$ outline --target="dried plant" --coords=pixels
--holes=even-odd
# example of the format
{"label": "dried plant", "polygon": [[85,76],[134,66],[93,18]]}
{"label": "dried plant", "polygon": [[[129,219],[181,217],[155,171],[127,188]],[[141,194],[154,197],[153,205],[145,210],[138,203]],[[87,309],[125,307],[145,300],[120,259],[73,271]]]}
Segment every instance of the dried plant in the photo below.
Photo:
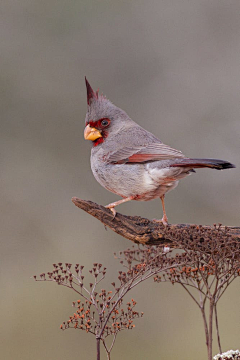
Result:
{"label": "dried plant", "polygon": [[[212,340],[214,317],[216,327],[219,350],[222,354],[217,311],[217,303],[225,292],[230,284],[240,275],[240,243],[238,239],[234,240],[229,236],[227,227],[223,230],[220,226],[215,226],[215,230],[211,232],[211,237],[207,237],[208,230],[204,229],[200,226],[197,228],[194,227],[195,233],[192,232],[183,234],[185,239],[180,242],[176,242],[175,246],[183,250],[187,257],[187,263],[183,266],[177,266],[166,270],[162,276],[157,275],[154,280],[158,282],[162,282],[169,281],[173,284],[178,283],[184,288],[201,311],[204,325],[205,335],[208,352],[208,360],[212,359]],[[206,306],[209,311],[207,317]],[[176,254],[175,259],[180,255]]]}
{"label": "dried plant", "polygon": [[[65,322],[60,327],[64,330],[70,328],[80,329],[95,335],[97,343],[97,360],[100,360],[100,341],[104,345],[108,360],[117,335],[121,330],[134,328],[133,320],[144,315],[135,310],[136,303],[133,299],[124,306],[123,301],[124,296],[136,286],[153,276],[155,283],[170,282],[174,284],[179,284],[184,288],[201,311],[203,320],[208,354],[208,360],[212,360],[212,339],[214,319],[217,333],[219,350],[222,354],[217,312],[217,303],[229,286],[240,274],[240,241],[229,234],[228,228],[223,228],[219,225],[210,230],[199,226],[194,225],[185,230],[174,233],[176,240],[171,243],[171,248],[177,248],[179,253],[168,247],[139,245],[114,255],[119,260],[123,270],[119,271],[117,283],[112,282],[113,291],[108,291],[104,289],[98,290],[99,285],[106,275],[106,268],[96,262],[90,272],[94,280],[86,287],[83,272],[84,267],[77,264],[72,271],[72,264],[66,263],[63,267],[62,263],[55,264],[52,272],[40,275],[40,279],[34,278],[38,281],[52,281],[71,289],[82,298],[72,304],[77,311]],[[110,343],[105,341],[109,336],[111,339]]]}
{"label": "dried plant", "polygon": [[[53,264],[53,271],[46,273],[42,273],[39,278],[34,276],[35,281],[52,281],[60,285],[70,288],[80,296],[82,299],[72,303],[77,311],[65,322],[59,327],[64,330],[71,328],[80,329],[95,335],[97,343],[97,360],[100,360],[100,340],[106,351],[108,360],[110,358],[110,354],[116,339],[117,334],[122,330],[134,328],[133,320],[144,315],[135,310],[136,303],[133,299],[124,306],[123,301],[124,296],[137,285],[162,271],[166,271],[173,267],[179,266],[184,264],[186,260],[186,255],[176,258],[176,262],[166,253],[159,247],[146,247],[143,249],[129,249],[120,254],[120,261],[126,271],[119,271],[118,278],[118,284],[112,282],[113,291],[108,291],[104,289],[98,290],[100,284],[106,276],[106,268],[97,263],[93,264],[93,268],[89,271],[94,280],[86,287],[83,273],[84,267],[77,264],[73,268],[72,264],[64,263]],[[105,340],[111,336],[110,344]],[[125,262],[121,257],[124,253]]]}

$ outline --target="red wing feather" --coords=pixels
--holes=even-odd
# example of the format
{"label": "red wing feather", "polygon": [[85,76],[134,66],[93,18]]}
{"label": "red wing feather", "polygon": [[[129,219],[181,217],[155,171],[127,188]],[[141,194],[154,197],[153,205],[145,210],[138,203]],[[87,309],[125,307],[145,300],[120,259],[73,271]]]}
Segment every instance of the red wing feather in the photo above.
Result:
{"label": "red wing feather", "polygon": [[140,163],[150,161],[154,161],[168,159],[170,158],[170,156],[165,154],[145,154],[137,153],[139,154],[135,154],[129,157],[127,162],[134,163]]}
{"label": "red wing feather", "polygon": [[120,149],[109,155],[108,161],[114,163],[140,163],[150,161],[164,160],[176,158],[183,158],[184,156],[181,151],[176,150],[167,145],[160,143],[154,143],[146,145],[133,147],[127,147]]}

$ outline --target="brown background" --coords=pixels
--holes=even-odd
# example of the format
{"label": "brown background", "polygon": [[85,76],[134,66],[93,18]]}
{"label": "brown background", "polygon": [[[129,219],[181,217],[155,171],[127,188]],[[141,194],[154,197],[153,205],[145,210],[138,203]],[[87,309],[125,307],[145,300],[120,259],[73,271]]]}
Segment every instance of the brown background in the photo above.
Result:
{"label": "brown background", "polygon": [[[95,341],[91,335],[73,330],[61,332],[58,325],[73,312],[71,302],[78,299],[74,293],[50,283],[35,283],[29,276],[50,270],[54,262],[79,262],[88,268],[96,260],[106,265],[109,271],[108,282],[112,282],[119,267],[112,254],[131,245],[128,241],[105,229],[99,222],[75,207],[71,202],[71,197],[75,196],[106,204],[118,198],[98,185],[91,172],[89,160],[91,143],[82,140],[86,107],[85,74],[94,88],[98,88],[142,126],[155,133],[161,140],[193,157],[209,157],[229,160],[238,166],[235,170],[221,172],[199,169],[196,174],[181,182],[178,188],[166,197],[166,206],[170,222],[177,223],[183,222],[204,224],[221,223],[228,225],[239,225],[240,201],[240,159],[240,1],[220,0],[125,1],[59,0],[3,0],[1,4],[1,67],[0,71],[1,89],[1,234],[1,357],[6,360],[15,359],[26,360],[95,359]],[[144,319],[136,321],[136,328],[130,332],[125,331],[120,334],[113,352],[113,359],[206,359],[203,329],[199,312],[188,296],[179,288],[167,284],[157,285],[150,281],[135,290],[130,296],[137,300],[139,310],[145,313]],[[240,319],[239,302],[239,280],[236,280],[219,304],[220,322],[224,350],[239,348]],[[137,214],[151,218],[162,216],[160,200],[146,203],[133,202],[121,206],[118,210],[126,214]],[[218,352],[215,340],[214,353]]]}

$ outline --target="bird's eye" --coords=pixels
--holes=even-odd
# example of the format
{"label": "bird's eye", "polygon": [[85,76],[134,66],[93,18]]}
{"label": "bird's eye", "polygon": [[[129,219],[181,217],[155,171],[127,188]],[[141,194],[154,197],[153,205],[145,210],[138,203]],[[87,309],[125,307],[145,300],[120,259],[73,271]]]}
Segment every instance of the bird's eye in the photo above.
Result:
{"label": "bird's eye", "polygon": [[103,126],[107,126],[109,123],[109,121],[104,119],[104,120],[101,121],[101,125]]}

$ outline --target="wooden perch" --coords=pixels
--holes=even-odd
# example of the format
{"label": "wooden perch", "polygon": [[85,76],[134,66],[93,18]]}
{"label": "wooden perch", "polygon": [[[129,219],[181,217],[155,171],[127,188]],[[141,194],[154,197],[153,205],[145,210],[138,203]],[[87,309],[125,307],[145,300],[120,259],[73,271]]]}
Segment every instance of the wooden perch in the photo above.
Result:
{"label": "wooden perch", "polygon": [[221,231],[221,234],[230,238],[228,239],[240,240],[240,227],[228,227],[215,225],[211,226],[184,224],[170,224],[167,226],[164,225],[139,216],[127,216],[120,213],[117,213],[115,218],[110,210],[100,205],[93,202],[84,200],[74,197],[72,201],[75,205],[99,220],[105,225],[120,235],[136,243],[151,245],[170,244],[175,241],[179,241],[187,235],[191,237],[195,237],[197,232],[200,240],[207,240],[211,239],[211,234],[216,236],[216,231]]}

